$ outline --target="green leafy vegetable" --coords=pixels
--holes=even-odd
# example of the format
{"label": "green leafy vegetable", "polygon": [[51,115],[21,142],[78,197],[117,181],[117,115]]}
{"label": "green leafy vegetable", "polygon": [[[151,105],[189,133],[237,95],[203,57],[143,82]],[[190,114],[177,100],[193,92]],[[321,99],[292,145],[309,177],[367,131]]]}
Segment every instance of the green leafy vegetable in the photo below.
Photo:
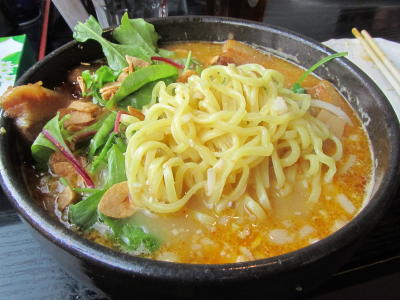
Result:
{"label": "green leafy vegetable", "polygon": [[86,91],[81,94],[84,96],[88,96],[92,93],[91,92],[93,85],[93,77],[90,71],[88,70],[86,70],[82,72],[81,75],[83,82],[85,83]]}
{"label": "green leafy vegetable", "polygon": [[[101,215],[101,217],[106,224],[111,228],[114,234],[114,237],[121,246],[122,249],[128,251],[135,251],[142,250],[143,252],[139,254],[149,254],[145,252],[151,253],[157,250],[160,245],[160,241],[153,235],[149,233],[144,232],[142,228],[136,225],[126,222],[126,220],[119,220],[108,217]],[[142,249],[143,246],[146,249]]]}
{"label": "green leafy vegetable", "polygon": [[114,145],[112,145],[108,153],[108,174],[107,187],[111,187],[113,185],[127,180],[126,176],[125,167],[125,158],[123,153],[115,143]]}
{"label": "green leafy vegetable", "polygon": [[69,219],[71,223],[76,225],[83,230],[87,230],[97,222],[98,218],[97,206],[101,198],[105,192],[104,190],[94,192],[94,193],[87,198],[75,204],[69,206]]}
{"label": "green leafy vegetable", "polygon": [[119,72],[117,72],[113,71],[110,67],[106,66],[102,66],[96,70],[94,74],[93,81],[93,85],[94,87],[99,89],[104,86],[105,83],[112,82],[116,80],[119,74]]}
{"label": "green leafy vegetable", "polygon": [[305,93],[305,89],[301,86],[301,84],[309,74],[313,72],[316,69],[325,63],[335,58],[345,56],[349,53],[345,52],[342,52],[340,53],[336,53],[325,57],[316,63],[303,73],[300,77],[292,87],[292,91],[296,93]]}
{"label": "green leafy vegetable", "polygon": [[130,19],[129,21],[142,37],[148,45],[152,45],[155,50],[157,47],[157,42],[159,38],[158,34],[155,30],[154,25],[147,22],[143,19],[139,18],[134,18],[136,19]]}
{"label": "green leafy vegetable", "polygon": [[94,17],[90,16],[85,23],[80,22],[75,26],[73,35],[74,39],[80,42],[85,42],[90,39],[96,40],[102,47],[103,52],[107,60],[109,67],[117,71],[121,70],[128,65],[128,64],[124,56],[128,55],[140,58],[147,61],[150,61],[150,57],[146,51],[140,46],[134,45],[122,45],[113,43],[105,39],[102,35],[102,29],[100,25]]}
{"label": "green leafy vegetable", "polygon": [[117,79],[120,72],[114,71],[110,67],[106,66],[102,66],[96,70],[92,75],[89,70],[84,71],[81,75],[86,87],[86,90],[83,96],[93,96],[94,103],[98,103],[104,106],[106,102],[102,98],[99,91],[105,84],[109,82],[113,82]]}
{"label": "green leafy vegetable", "polygon": [[123,140],[121,137],[116,137],[115,140],[115,145],[119,148],[120,152],[125,153],[127,149],[127,145]]}
{"label": "green leafy vegetable", "polygon": [[121,24],[116,28],[114,30],[112,34],[115,40],[121,44],[141,46],[147,53],[149,57],[150,57],[156,54],[158,35],[155,30],[153,25],[147,22],[142,19],[129,19],[128,15],[126,12],[121,19]]}
{"label": "green leafy vegetable", "polygon": [[91,141],[89,148],[89,159],[92,160],[97,150],[106,143],[109,137],[110,132],[113,130],[116,116],[116,112],[112,112],[104,121],[99,129]]}
{"label": "green leafy vegetable", "polygon": [[[40,133],[33,143],[31,149],[32,155],[35,161],[39,164],[39,168],[44,169],[48,161],[50,156],[53,152],[58,150],[56,146],[52,143],[41,133]],[[62,146],[67,149],[68,149],[67,145],[65,144],[64,139],[61,132],[61,123],[59,120],[59,112],[57,115],[49,121],[43,128],[43,129],[48,131],[58,142]]]}
{"label": "green leafy vegetable", "polygon": [[151,65],[147,67],[144,67],[128,75],[112,98],[107,102],[106,107],[113,107],[119,102],[126,97],[132,93],[138,90],[145,85],[149,83],[160,79],[178,75],[178,69],[168,64],[159,64],[157,65]]}
{"label": "green leafy vegetable", "polygon": [[[154,81],[145,85],[141,88],[140,89],[124,98],[119,104],[120,107],[124,107],[131,106],[137,109],[141,110],[144,106],[149,104],[151,102],[153,87],[160,81]],[[176,81],[176,76],[171,77],[162,79],[165,83],[167,85],[171,83]]]}

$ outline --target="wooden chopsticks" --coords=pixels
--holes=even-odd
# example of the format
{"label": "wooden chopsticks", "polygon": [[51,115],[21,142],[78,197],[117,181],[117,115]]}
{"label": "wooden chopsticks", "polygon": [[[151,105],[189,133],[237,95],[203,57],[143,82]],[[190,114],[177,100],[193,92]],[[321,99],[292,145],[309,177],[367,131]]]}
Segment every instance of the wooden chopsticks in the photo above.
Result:
{"label": "wooden chopsticks", "polygon": [[352,33],[361,43],[361,44],[371,58],[385,77],[387,79],[400,97],[400,72],[396,68],[390,61],[379,47],[375,42],[370,35],[366,30],[362,30],[361,33],[355,28],[353,28]]}

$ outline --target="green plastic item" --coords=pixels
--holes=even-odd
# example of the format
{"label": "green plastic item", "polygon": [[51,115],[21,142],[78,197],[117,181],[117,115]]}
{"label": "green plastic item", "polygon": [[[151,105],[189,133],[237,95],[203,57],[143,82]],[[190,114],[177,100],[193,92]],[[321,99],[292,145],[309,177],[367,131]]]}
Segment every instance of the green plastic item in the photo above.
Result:
{"label": "green plastic item", "polygon": [[35,61],[33,54],[28,44],[26,35],[17,35],[19,36],[4,37],[0,37],[0,95],[4,93],[9,86],[13,86],[15,82],[26,69],[30,67]]}

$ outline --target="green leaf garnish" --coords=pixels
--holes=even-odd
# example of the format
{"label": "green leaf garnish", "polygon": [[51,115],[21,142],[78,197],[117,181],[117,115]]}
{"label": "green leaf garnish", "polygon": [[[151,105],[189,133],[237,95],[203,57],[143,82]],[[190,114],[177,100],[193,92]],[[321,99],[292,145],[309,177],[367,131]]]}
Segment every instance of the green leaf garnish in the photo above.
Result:
{"label": "green leaf garnish", "polygon": [[81,76],[85,84],[86,90],[83,94],[83,96],[93,96],[93,101],[96,105],[98,103],[105,106],[105,102],[102,98],[100,94],[100,90],[106,83],[113,82],[117,79],[120,72],[112,70],[109,66],[102,66],[96,70],[92,75],[89,70],[83,71]]}
{"label": "green leaf garnish", "polygon": [[68,216],[71,223],[76,225],[83,230],[87,230],[97,222],[98,216],[97,207],[99,203],[101,198],[105,192],[105,190],[102,190],[95,192],[91,195],[85,199],[75,204],[69,206]]}
{"label": "green leaf garnish", "polygon": [[[39,168],[44,169],[48,161],[50,156],[53,152],[58,150],[56,146],[52,143],[41,133],[37,137],[33,143],[31,147],[31,152],[34,159],[38,164]],[[46,124],[43,129],[48,131],[57,141],[64,148],[68,149],[67,145],[65,144],[64,139],[62,133],[61,124],[63,124],[59,120],[59,112],[57,115],[49,121]]]}
{"label": "green leaf garnish", "polygon": [[[159,81],[153,81],[143,86],[143,87],[124,98],[120,103],[119,101],[119,107],[124,107],[131,106],[137,109],[141,110],[144,106],[149,104],[151,102],[153,89],[154,87]],[[166,86],[167,85],[176,81],[176,76],[165,78],[161,80],[165,82]]]}
{"label": "green leaf garnish", "polygon": [[116,240],[120,245],[123,250],[130,251],[138,251],[140,248],[143,252],[139,254],[145,254],[152,253],[158,249],[160,245],[160,241],[153,234],[147,233],[139,226],[131,223],[127,220],[121,220],[108,217],[101,215],[101,219],[112,229],[114,236]]}
{"label": "green leaf garnish", "polygon": [[151,65],[140,69],[128,75],[122,83],[120,87],[111,99],[107,101],[106,107],[113,107],[119,102],[129,95],[143,87],[145,85],[151,82],[156,81],[161,79],[178,75],[178,69],[168,64],[159,64],[157,65]]}
{"label": "green leaf garnish", "polygon": [[329,61],[335,58],[340,57],[346,56],[349,52],[339,52],[341,53],[336,53],[323,58],[312,66],[301,75],[300,77],[292,87],[292,91],[296,93],[305,93],[305,89],[301,86],[301,84],[310,73],[311,73],[319,67]]}
{"label": "green leaf garnish", "polygon": [[92,39],[100,43],[102,47],[103,52],[107,60],[109,67],[114,70],[119,71],[128,66],[128,64],[125,58],[126,55],[137,57],[147,61],[150,61],[149,53],[139,45],[129,45],[112,43],[101,36],[103,32],[101,26],[93,16],[90,16],[85,23],[78,22],[74,29],[73,35],[74,39],[80,42],[85,42],[90,39]]}
{"label": "green leaf garnish", "polygon": [[121,23],[118,27],[113,30],[112,34],[113,38],[121,44],[129,45],[133,45],[142,47],[149,57],[150,57],[156,54],[158,35],[155,30],[153,25],[147,22],[140,18],[134,19],[130,19],[126,12],[121,19]]}

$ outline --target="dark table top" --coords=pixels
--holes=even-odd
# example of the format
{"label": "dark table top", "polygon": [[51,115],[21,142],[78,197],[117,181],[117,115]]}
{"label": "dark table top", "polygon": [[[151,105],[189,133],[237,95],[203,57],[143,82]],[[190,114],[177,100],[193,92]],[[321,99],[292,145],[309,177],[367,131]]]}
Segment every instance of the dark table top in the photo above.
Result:
{"label": "dark table top", "polygon": [[[104,297],[84,286],[65,273],[49,255],[45,253],[31,236],[27,226],[20,221],[15,211],[8,202],[4,195],[0,193],[0,299],[104,299]],[[268,0],[265,7],[262,22],[288,28],[321,42],[333,38],[344,38],[351,37],[351,28],[367,29],[373,37],[381,37],[400,42],[400,1],[395,0]],[[364,240],[357,252],[345,266],[312,294],[306,297],[313,300],[327,299],[400,299],[400,193],[395,196],[391,207],[375,228]],[[71,39],[71,31],[53,7],[50,22],[47,50],[48,52]],[[170,15],[191,14],[196,15],[207,14],[206,0],[171,1]],[[9,34],[18,33],[24,30],[28,33],[33,50],[37,51],[40,23],[36,23],[34,28],[17,28]]]}

